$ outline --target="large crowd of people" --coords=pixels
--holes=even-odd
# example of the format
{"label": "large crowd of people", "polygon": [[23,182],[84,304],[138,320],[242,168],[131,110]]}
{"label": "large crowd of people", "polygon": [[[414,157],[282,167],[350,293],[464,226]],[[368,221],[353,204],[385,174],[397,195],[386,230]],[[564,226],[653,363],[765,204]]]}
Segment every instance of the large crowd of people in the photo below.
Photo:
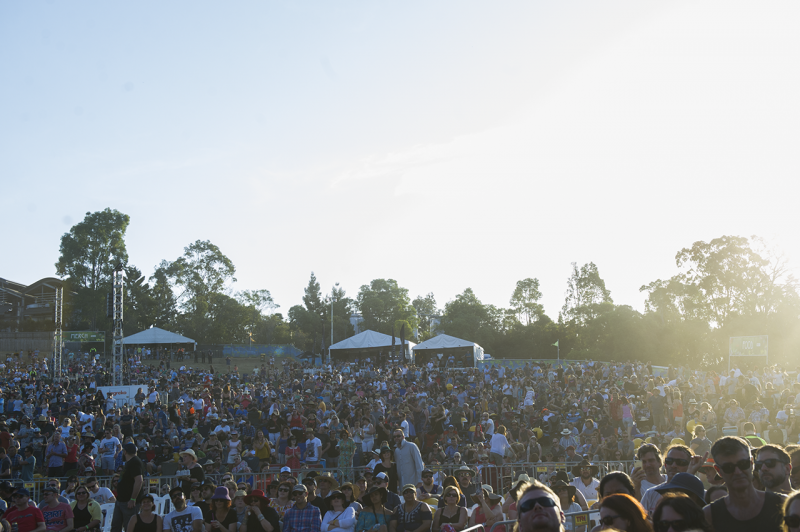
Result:
{"label": "large crowd of people", "polygon": [[557,366],[530,361],[512,369],[499,363],[481,368],[444,369],[437,364],[389,365],[365,359],[313,367],[294,360],[261,360],[252,371],[240,372],[235,360],[226,359],[218,371],[192,353],[150,353],[145,349],[130,356],[129,377],[142,387],[123,403],[101,389],[109,383],[109,369],[94,355],[70,357],[60,379],[51,379],[47,361],[31,352],[8,355],[0,383],[0,527],[17,532],[128,530],[136,532],[282,532],[457,532],[478,525],[503,532],[511,525],[522,531],[614,529],[631,531],[708,530],[800,530],[800,504],[793,489],[800,488],[800,427],[792,407],[800,402],[800,373],[776,366],[717,372],[682,367],[662,368],[640,363],[568,362]]}

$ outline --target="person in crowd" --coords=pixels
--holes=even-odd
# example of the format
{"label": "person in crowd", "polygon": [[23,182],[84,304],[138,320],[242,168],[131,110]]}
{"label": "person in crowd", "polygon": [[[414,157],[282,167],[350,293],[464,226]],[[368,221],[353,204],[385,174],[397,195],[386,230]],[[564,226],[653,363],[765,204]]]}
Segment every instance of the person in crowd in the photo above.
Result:
{"label": "person in crowd", "polygon": [[407,484],[402,487],[401,491],[403,498],[403,502],[396,507],[389,525],[389,532],[424,532],[430,530],[432,519],[430,508],[427,504],[416,499],[417,487],[413,484]]}
{"label": "person in crowd", "polygon": [[517,501],[517,531],[522,532],[565,532],[566,517],[560,506],[560,499],[549,487],[536,480],[521,485],[518,490]]}
{"label": "person in crowd", "polygon": [[91,476],[85,480],[85,486],[89,491],[89,497],[94,501],[101,505],[116,502],[116,499],[110,489],[105,487],[100,487],[97,477]]}
{"label": "person in crowd", "polygon": [[240,532],[280,532],[280,517],[277,511],[271,505],[264,492],[256,489],[244,498],[244,502],[247,507],[245,521],[239,529]]}
{"label": "person in crowd", "polygon": [[418,498],[422,500],[428,499],[430,498],[439,500],[442,490],[441,486],[434,483],[434,473],[431,469],[425,468],[422,472],[422,482],[419,483],[417,487],[418,491]]}
{"label": "person in crowd", "polygon": [[379,456],[380,462],[374,466],[373,475],[376,476],[381,473],[387,474],[390,480],[387,488],[391,493],[396,493],[398,489],[398,481],[397,464],[393,461],[394,453],[388,445],[380,447]]}
{"label": "person in crowd", "polygon": [[231,508],[232,502],[228,488],[220,486],[216,489],[212,499],[212,503],[211,510],[208,516],[204,518],[204,524],[206,532],[236,532],[238,525],[236,511]]}
{"label": "person in crowd", "polygon": [[[294,503],[290,496],[293,486],[288,482],[284,481],[279,483],[277,491],[277,497],[270,499],[268,505],[276,511],[280,519],[282,520],[286,510],[288,510]],[[254,502],[260,504],[260,501],[256,500]]]}
{"label": "person in crowd", "polygon": [[284,515],[282,532],[321,532],[321,517],[320,508],[308,503],[308,495],[309,491],[304,484],[298,484],[293,490],[294,505],[286,511]]}
{"label": "person in crowd", "polygon": [[461,493],[457,486],[448,486],[443,488],[441,500],[444,501],[444,506],[437,509],[432,522],[432,532],[442,532],[444,527],[450,527],[443,530],[445,532],[459,532],[466,527],[468,520],[468,512],[463,506],[459,506],[458,503],[461,497]]}
{"label": "person in crowd", "polygon": [[785,502],[783,509],[784,518],[783,516],[785,530],[787,532],[796,532],[800,531],[800,491],[796,491],[791,495],[789,496]]}
{"label": "person in crowd", "polygon": [[359,503],[360,491],[356,485],[352,483],[346,483],[341,485],[340,489],[345,498],[345,504],[352,507],[357,515],[362,510],[363,506]]}
{"label": "person in crowd", "polygon": [[45,520],[46,530],[54,532],[72,532],[74,529],[74,522],[72,508],[68,503],[59,501],[58,496],[59,495],[58,488],[47,486],[42,490],[43,498],[43,504],[39,506]]}
{"label": "person in crowd", "polygon": [[102,516],[100,504],[90,498],[90,493],[86,486],[78,486],[75,492],[75,499],[70,503],[73,515],[73,523],[75,532],[95,532],[102,522]]}
{"label": "person in crowd", "polygon": [[707,522],[716,530],[735,532],[755,530],[762,532],[776,532],[782,529],[783,521],[783,507],[786,497],[781,494],[757,490],[753,483],[753,462],[749,446],[743,439],[733,436],[724,436],[715,442],[711,450],[716,469],[722,477],[728,489],[728,494],[703,508]]}
{"label": "person in crowd", "polygon": [[596,477],[599,471],[599,467],[590,463],[588,460],[583,460],[581,463],[573,467],[572,471],[574,478],[571,485],[581,492],[585,501],[596,501],[598,498],[597,489],[599,486],[600,482]]}
{"label": "person in crowd", "polygon": [[[664,460],[664,464],[666,472],[666,482],[661,484],[669,483],[677,473],[689,473],[694,475],[705,462],[707,455],[702,457],[694,455],[692,450],[684,445],[678,444],[674,444],[668,448]],[[658,490],[658,486],[653,486],[646,491],[643,495],[641,501],[642,506],[646,509],[650,516],[653,512],[658,501],[661,496]]]}
{"label": "person in crowd", "polygon": [[44,517],[42,511],[34,505],[30,504],[30,492],[25,488],[19,488],[12,494],[13,505],[3,516],[13,528],[14,532],[45,532],[47,529]]}
{"label": "person in crowd", "polygon": [[647,519],[647,514],[645,510],[636,499],[629,495],[625,494],[615,494],[603,498],[600,502],[599,506],[600,521],[601,529],[614,528],[620,531],[629,532],[653,532],[653,529]]}
{"label": "person in crowd", "polygon": [[356,521],[356,511],[346,501],[343,493],[337,490],[330,493],[326,498],[326,502],[330,510],[324,515],[320,529],[324,532],[354,532]]}
{"label": "person in crowd", "polygon": [[169,496],[173,508],[163,519],[162,527],[164,532],[202,532],[203,528],[203,511],[197,506],[187,506],[185,496],[182,488],[177,486],[170,489]]}
{"label": "person in crowd", "polygon": [[402,430],[398,429],[393,432],[394,445],[395,444],[394,456],[397,467],[399,485],[413,484],[415,486],[422,481],[421,476],[424,466],[419,448],[412,442],[406,440]]}
{"label": "person in crowd", "polygon": [[[119,480],[118,488],[110,532],[121,532],[125,528],[131,517],[137,513],[136,501],[141,491],[143,483],[143,463],[137,455],[137,449],[135,444],[128,442],[123,447],[124,458],[125,462],[123,472]],[[185,532],[181,530],[173,530],[173,532]]]}
{"label": "person in crowd", "polygon": [[[549,485],[559,498],[560,506],[565,513],[581,512],[583,509],[575,500],[575,495],[577,491],[576,487],[561,480],[553,482]],[[568,520],[565,524],[566,531],[573,531],[572,521]],[[583,526],[579,529],[582,530]]]}
{"label": "person in crowd", "polygon": [[653,526],[656,532],[667,532],[677,530],[689,530],[701,532],[713,532],[704,515],[701,504],[699,505],[687,495],[676,493],[668,493],[659,501],[653,514]]}
{"label": "person in crowd", "polygon": [[770,444],[766,444],[758,448],[755,452],[754,473],[766,491],[788,495],[794,491],[791,484],[790,480],[792,469],[791,458],[787,452],[779,446]]}
{"label": "person in crowd", "polygon": [[631,476],[636,490],[635,497],[640,500],[646,491],[652,487],[667,481],[667,475],[661,474],[662,460],[661,450],[655,445],[651,443],[646,443],[639,447],[637,454],[637,458],[641,462],[641,466],[636,466],[633,470]]}
{"label": "person in crowd", "polygon": [[[161,532],[164,530],[163,525],[163,520],[162,516],[155,514],[155,501],[153,495],[148,493],[141,496],[140,501],[140,508],[138,513],[130,518],[127,529],[130,532]],[[100,510],[98,506],[98,514]]]}
{"label": "person in crowd", "polygon": [[389,532],[389,526],[392,519],[393,512],[386,507],[388,492],[385,487],[372,486],[362,497],[363,506],[363,510],[359,513],[354,532]]}
{"label": "person in crowd", "polygon": [[379,473],[373,477],[372,486],[377,487],[382,487],[387,489],[387,501],[383,502],[393,511],[401,502],[400,497],[394,492],[389,490],[389,486],[391,485],[391,480],[386,473]]}

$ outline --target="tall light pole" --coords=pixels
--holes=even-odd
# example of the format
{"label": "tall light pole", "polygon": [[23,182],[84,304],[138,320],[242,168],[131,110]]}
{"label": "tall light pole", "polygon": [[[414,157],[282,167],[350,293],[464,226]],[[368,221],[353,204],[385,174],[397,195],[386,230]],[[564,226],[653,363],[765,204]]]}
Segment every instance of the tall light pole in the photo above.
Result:
{"label": "tall light pole", "polygon": [[329,348],[329,364],[332,360],[332,355],[330,346],[332,346],[334,342],[334,332],[333,325],[334,321],[333,316],[333,305],[335,294],[335,289],[339,287],[339,282],[335,282],[335,286],[332,290],[331,303],[331,340]]}

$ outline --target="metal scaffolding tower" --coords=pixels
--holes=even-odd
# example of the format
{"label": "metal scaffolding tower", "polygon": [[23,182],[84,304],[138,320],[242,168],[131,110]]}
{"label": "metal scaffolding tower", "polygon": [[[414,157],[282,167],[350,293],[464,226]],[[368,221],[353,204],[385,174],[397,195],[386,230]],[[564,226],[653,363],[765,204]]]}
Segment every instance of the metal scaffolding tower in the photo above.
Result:
{"label": "metal scaffolding tower", "polygon": [[63,341],[63,333],[62,329],[63,319],[63,288],[57,287],[55,293],[55,311],[54,320],[55,324],[53,349],[54,347],[53,360],[53,376],[54,380],[60,380],[62,376],[62,363]]}
{"label": "metal scaffolding tower", "polygon": [[113,357],[112,365],[113,369],[113,385],[120,386],[124,385],[124,373],[126,370],[126,365],[124,360],[123,343],[123,303],[124,281],[124,272],[120,264],[115,270],[113,274]]}

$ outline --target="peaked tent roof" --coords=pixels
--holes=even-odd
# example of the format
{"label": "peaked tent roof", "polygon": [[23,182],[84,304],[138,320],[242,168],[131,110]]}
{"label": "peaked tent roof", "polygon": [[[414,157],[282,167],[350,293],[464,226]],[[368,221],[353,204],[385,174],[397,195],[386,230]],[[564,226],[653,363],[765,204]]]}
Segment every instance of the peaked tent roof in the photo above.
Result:
{"label": "peaked tent roof", "polygon": [[195,340],[156,327],[152,327],[136,334],[123,338],[123,344],[167,344],[190,343],[196,344]]}
{"label": "peaked tent roof", "polygon": [[[391,347],[392,343],[392,336],[371,330],[367,330],[354,336],[332,345],[329,349],[333,350],[356,349],[365,349],[381,347]],[[405,343],[413,349],[417,345],[407,339]],[[400,346],[400,338],[396,335],[395,340],[395,346]]]}
{"label": "peaked tent roof", "polygon": [[413,348],[415,350],[440,349],[480,346],[474,342],[472,342],[444,334],[439,335],[434,337],[419,344]]}

